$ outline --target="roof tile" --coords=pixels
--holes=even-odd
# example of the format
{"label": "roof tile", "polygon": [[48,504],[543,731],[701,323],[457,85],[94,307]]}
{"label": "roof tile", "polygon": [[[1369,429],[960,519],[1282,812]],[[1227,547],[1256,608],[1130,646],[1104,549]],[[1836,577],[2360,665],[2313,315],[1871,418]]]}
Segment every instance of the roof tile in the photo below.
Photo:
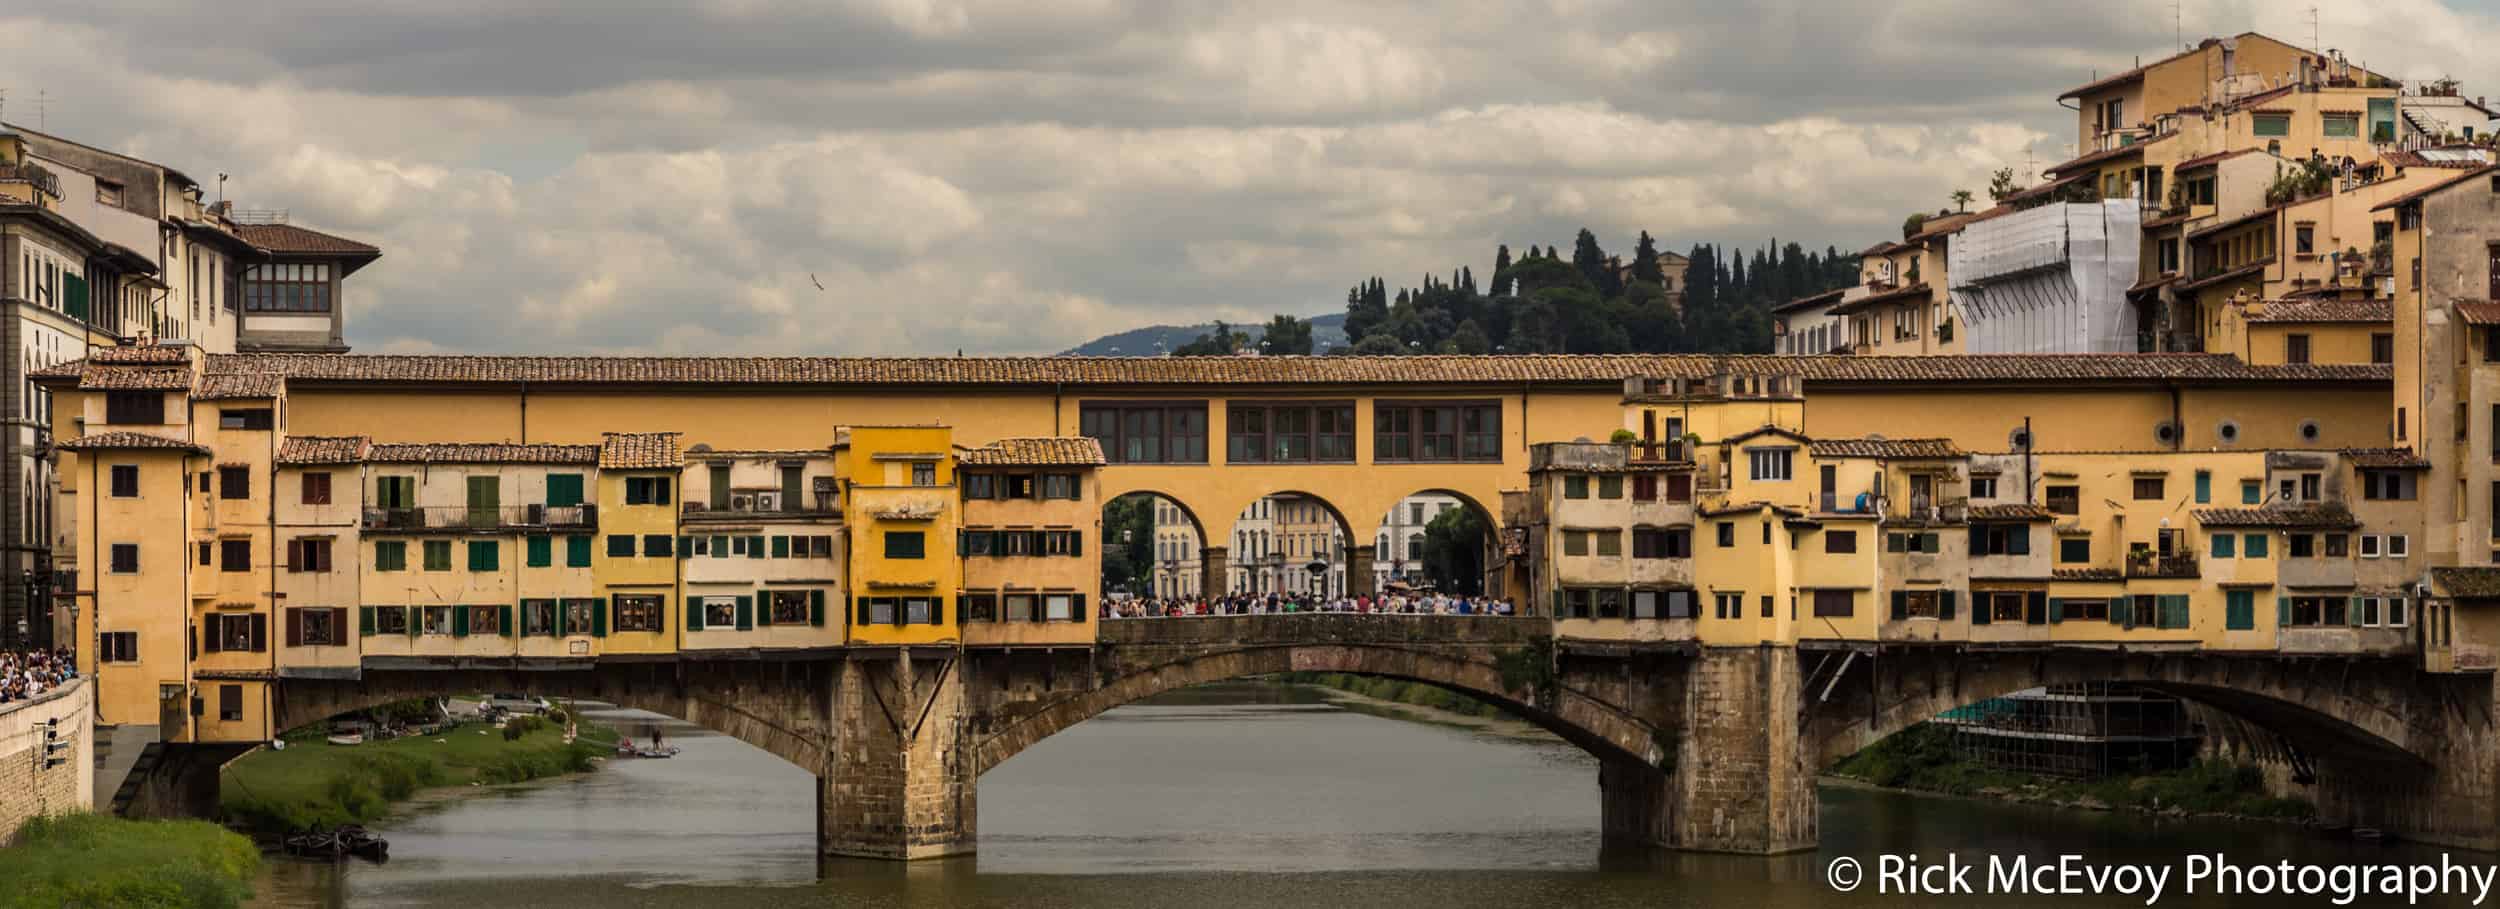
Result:
{"label": "roof tile", "polygon": [[1101,465],[1107,462],[1098,441],[1090,437],[1026,437],[1001,439],[987,446],[963,449],[958,456],[962,464],[977,466],[1063,466]]}
{"label": "roof tile", "polygon": [[2329,503],[2303,506],[2273,506],[2258,508],[2202,508],[2193,510],[2197,519],[2203,526],[2216,527],[2343,529],[2361,526],[2348,510],[2339,504]]}
{"label": "roof tile", "polygon": [[234,230],[237,235],[256,248],[275,253],[362,255],[378,255],[381,251],[374,246],[326,233],[288,224],[238,224]]}
{"label": "roof tile", "polygon": [[1811,455],[1818,458],[1938,459],[1962,457],[1965,453],[1950,440],[1940,438],[1891,440],[1871,437],[1858,439],[1821,439],[1813,441],[1810,446]]}
{"label": "roof tile", "polygon": [[2393,321],[2393,302],[2389,300],[2322,300],[2274,301],[2266,303],[2262,311],[2245,313],[2245,321],[2252,323],[2388,323]]}
{"label": "roof tile", "polygon": [[595,464],[599,461],[600,445],[521,444],[497,443],[388,443],[370,445],[365,459],[374,463],[513,463],[536,464]]}
{"label": "roof tile", "polygon": [[183,440],[161,435],[130,431],[115,431],[89,435],[63,443],[58,447],[72,451],[120,449],[169,450],[205,455],[210,453],[208,448]]}
{"label": "roof tile", "polygon": [[370,445],[368,437],[358,436],[343,437],[289,436],[274,458],[275,463],[286,465],[352,464],[365,460]]}
{"label": "roof tile", "polygon": [[201,400],[246,399],[268,399],[278,397],[283,385],[282,377],[272,374],[210,374],[202,377],[194,397]]}
{"label": "roof tile", "polygon": [[685,462],[679,443],[679,432],[640,432],[636,433],[606,433],[597,455],[597,464],[604,469],[660,469],[681,467]]}

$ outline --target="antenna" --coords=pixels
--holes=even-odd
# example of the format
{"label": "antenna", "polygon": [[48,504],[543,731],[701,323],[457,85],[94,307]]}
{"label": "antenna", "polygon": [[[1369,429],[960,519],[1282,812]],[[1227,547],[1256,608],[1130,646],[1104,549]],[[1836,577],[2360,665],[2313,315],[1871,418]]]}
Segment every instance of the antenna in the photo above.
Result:
{"label": "antenna", "polygon": [[2172,4],[2174,15],[2174,44],[2177,49],[2185,49],[2183,24],[2185,0],[2173,0]]}
{"label": "antenna", "polygon": [[2319,24],[2320,20],[2318,4],[2312,3],[2309,8],[2312,30],[2312,48],[2313,52],[2323,53]]}

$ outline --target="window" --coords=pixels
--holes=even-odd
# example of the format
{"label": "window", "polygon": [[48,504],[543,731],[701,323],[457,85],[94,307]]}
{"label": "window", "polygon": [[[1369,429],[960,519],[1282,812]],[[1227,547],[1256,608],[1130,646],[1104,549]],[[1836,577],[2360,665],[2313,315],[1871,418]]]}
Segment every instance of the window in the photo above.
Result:
{"label": "window", "polygon": [[1623,477],[1619,475],[1606,475],[1598,477],[1598,486],[1597,495],[1598,499],[1617,500],[1624,498],[1624,488]]}
{"label": "window", "polygon": [[1599,530],[1591,533],[1595,541],[1595,554],[1599,556],[1618,556],[1622,554],[1620,532],[1615,530]]}
{"label": "window", "polygon": [[664,611],[664,596],[659,594],[617,594],[613,599],[615,614],[614,629],[620,632],[659,632],[665,630]]}
{"label": "window", "polygon": [[2357,138],[2359,134],[2359,115],[2354,113],[2327,113],[2322,115],[2322,133],[2325,138]]}
{"label": "window", "polygon": [[1582,530],[1567,530],[1563,532],[1564,546],[1564,554],[1570,556],[1584,556],[1589,554],[1589,540],[1590,532]]}
{"label": "window", "polygon": [[1972,523],[1971,528],[1971,555],[1976,556],[2015,555],[2028,555],[2031,527],[2027,523]]}
{"label": "window", "polygon": [[373,614],[373,626],[377,634],[407,635],[410,630],[408,613],[406,607],[394,606],[375,607],[364,607]]}
{"label": "window", "polygon": [[2417,495],[2416,475],[2409,470],[2362,470],[2363,498],[2367,500],[2414,500]]}
{"label": "window", "polygon": [[139,467],[135,465],[111,465],[110,470],[110,496],[118,498],[131,498],[139,496]]}
{"label": "window", "polygon": [[1691,556],[1690,531],[1685,528],[1635,528],[1632,534],[1634,557],[1650,559],[1669,558],[1687,558]]}
{"label": "window", "polygon": [[925,534],[919,531],[886,531],[884,535],[884,557],[890,559],[925,559]]}
{"label": "window", "polygon": [[1000,486],[996,475],[984,473],[962,474],[963,482],[964,498],[984,500],[1002,498],[999,494]]}
{"label": "window", "polygon": [[2098,598],[2061,598],[2053,603],[2062,621],[2108,621],[2110,617],[2110,600]]}
{"label": "window", "polygon": [[245,310],[249,312],[294,313],[327,313],[331,311],[331,265],[316,263],[274,263],[245,266],[240,286]]}
{"label": "window", "polygon": [[500,542],[492,540],[474,540],[467,543],[467,567],[470,572],[491,572],[499,570],[500,554]]}
{"label": "window", "polygon": [[1855,553],[1857,549],[1857,532],[1852,530],[1828,530],[1823,533],[1826,554],[1842,554]]}
{"label": "window", "polygon": [[1564,495],[1565,499],[1588,499],[1590,495],[1590,476],[1582,474],[1571,474],[1563,476]]}
{"label": "window", "polygon": [[1206,405],[1202,402],[1106,405],[1086,404],[1080,410],[1081,433],[1099,440],[1108,460],[1114,463],[1206,463]]}
{"label": "window", "polygon": [[2066,564],[2081,564],[2090,562],[2090,537],[2070,537],[2059,540],[2059,562]]}
{"label": "window", "polygon": [[405,571],[406,567],[406,556],[405,541],[377,541],[374,550],[374,566],[376,571],[385,572]]}
{"label": "window", "polygon": [[1499,461],[1501,448],[1501,405],[1491,402],[1383,402],[1375,402],[1375,460],[1435,462],[1474,461]]}
{"label": "window", "polygon": [[2391,333],[2372,333],[2370,340],[2370,362],[2374,364],[2392,364],[2394,360],[2394,339]]}
{"label": "window", "polygon": [[2305,533],[2293,533],[2286,536],[2286,558],[2310,558],[2315,557],[2315,544],[2313,536]]}
{"label": "window", "polygon": [[109,392],[106,397],[106,424],[164,424],[164,393],[149,391],[145,392]]}
{"label": "window", "polygon": [[233,684],[218,685],[219,721],[224,722],[239,722],[243,719],[244,709],[244,700],[241,686]]}
{"label": "window", "polygon": [[2243,589],[2225,590],[2226,606],[2226,630],[2251,630],[2255,629],[2254,591]]}
{"label": "window", "polygon": [[2052,513],[2064,515],[2079,515],[2079,487],[2072,485],[2050,485],[2044,489],[2044,506]]}
{"label": "window", "polygon": [[810,590],[775,590],[767,592],[764,615],[770,624],[781,625],[801,625],[810,623]]}
{"label": "window", "polygon": [[2379,558],[2382,554],[2383,539],[2379,535],[2365,534],[2360,536],[2359,557],[2364,558]]}
{"label": "window", "polygon": [[219,497],[227,499],[247,499],[250,494],[250,475],[248,467],[238,466],[219,466],[217,470]]}
{"label": "window", "polygon": [[[920,461],[911,463],[911,485],[915,487],[932,487],[937,485],[936,472],[936,463],[927,461]],[[1024,478],[1026,482],[1031,482],[1029,478]]]}
{"label": "window", "polygon": [[2216,533],[2212,535],[2209,549],[2212,556],[2217,559],[2230,559],[2235,557],[2237,536],[2230,533]]}
{"label": "window", "polygon": [[[2159,476],[2135,476],[2133,480],[2133,498],[2138,501],[2158,501],[2165,498],[2166,478]],[[2071,514],[2075,512],[2070,511],[2062,513]]]}
{"label": "window", "polygon": [[1735,619],[1743,617],[1743,593],[1716,593],[1714,597],[1714,617],[1720,619]]}
{"label": "window", "polygon": [[2295,254],[2305,256],[2314,254],[2314,243],[2315,225],[2306,223],[2296,224],[2295,233]]}
{"label": "window", "polygon": [[553,537],[534,535],[525,538],[525,566],[530,567],[551,567],[553,562]]}
{"label": "window", "polygon": [[1721,548],[1732,548],[1735,544],[1735,524],[1731,521],[1721,521],[1716,526],[1716,535],[1717,545]]}
{"label": "window", "polygon": [[1794,448],[1747,449],[1751,479],[1757,481],[1785,481],[1791,479]]}
{"label": "window", "polygon": [[1078,476],[1074,474],[1055,473],[1042,475],[1042,499],[1076,500],[1080,498],[1081,483]]}
{"label": "window", "polygon": [[447,540],[432,540],[423,542],[424,571],[451,571],[451,542]]}
{"label": "window", "polygon": [[2323,535],[2323,549],[2325,557],[2336,558],[2347,557],[2349,553],[2348,535],[2341,533],[2328,533]]}
{"label": "window", "polygon": [[2384,545],[2385,555],[2390,558],[2405,558],[2408,554],[2408,539],[2406,535],[2400,534],[2389,534],[2384,539]]}
{"label": "window", "polygon": [[1851,616],[1854,610],[1853,593],[1847,590],[1814,590],[1813,595],[1813,615],[1818,618],[1843,618]]}
{"label": "window", "polygon": [[103,632],[99,637],[99,648],[98,659],[103,662],[136,662],[139,658],[137,654],[137,632]]}
{"label": "window", "polygon": [[1980,591],[1973,594],[1974,617],[1987,616],[1987,623],[2021,623],[2026,621],[2026,611],[2027,597],[2023,591]]}
{"label": "window", "polygon": [[318,572],[328,572],[334,569],[332,558],[332,538],[300,538],[289,541],[287,570],[295,573]]}
{"label": "window", "polygon": [[1354,406],[1350,403],[1323,404],[1235,404],[1228,408],[1227,461],[1233,463],[1281,463],[1348,462],[1354,461]]}
{"label": "window", "polygon": [[643,538],[642,552],[644,556],[655,558],[666,558],[672,556],[672,536],[667,534],[645,534]]}
{"label": "window", "polygon": [[220,565],[221,570],[227,572],[248,572],[251,568],[251,539],[224,539],[219,541]]}
{"label": "window", "polygon": [[1992,476],[1972,476],[1969,481],[1969,498],[1976,500],[1992,499],[1996,498],[1997,478]]}
{"label": "window", "polygon": [[2260,113],[2253,115],[2251,124],[2252,134],[2257,137],[2288,137],[2290,115],[2283,113]]}
{"label": "window", "polygon": [[625,482],[625,505],[667,505],[671,503],[670,477],[626,477]]}
{"label": "window", "polygon": [[2289,364],[2306,364],[2310,362],[2310,336],[2303,333],[2293,333],[2285,335],[2285,362]]}
{"label": "window", "polygon": [[1632,477],[1632,496],[1636,501],[1649,502],[1659,501],[1660,496],[1660,485],[1655,474],[1641,474]]}
{"label": "window", "polygon": [[331,505],[331,474],[324,472],[304,473],[300,479],[300,493],[301,505]]}
{"label": "window", "polygon": [[1053,556],[1074,556],[1082,554],[1079,532],[1071,530],[1054,530],[1043,532],[1044,553]]}
{"label": "window", "polygon": [[2342,596],[2294,596],[2288,598],[2287,625],[2291,627],[2342,627],[2352,624],[2347,613],[2348,599]]}
{"label": "window", "polygon": [[135,573],[139,571],[139,548],[137,544],[125,543],[119,543],[110,545],[110,571],[114,573]]}
{"label": "window", "polygon": [[273,411],[268,408],[230,408],[219,411],[219,425],[222,430],[254,430],[265,431],[274,428]]}
{"label": "window", "polygon": [[2242,551],[2242,557],[2249,559],[2263,559],[2268,558],[2268,548],[2270,535],[2263,533],[2251,533],[2244,536]]}
{"label": "window", "polygon": [[584,568],[590,567],[592,560],[592,537],[585,535],[574,535],[565,537],[566,547],[566,567]]}
{"label": "window", "polygon": [[404,509],[414,507],[415,478],[411,476],[384,476],[376,479],[375,492],[375,507],[385,509]]}

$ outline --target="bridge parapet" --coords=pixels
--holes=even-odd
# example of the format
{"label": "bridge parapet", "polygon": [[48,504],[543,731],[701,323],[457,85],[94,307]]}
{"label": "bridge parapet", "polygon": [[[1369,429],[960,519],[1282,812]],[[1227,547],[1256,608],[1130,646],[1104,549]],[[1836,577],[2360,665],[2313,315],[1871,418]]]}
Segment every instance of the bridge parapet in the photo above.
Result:
{"label": "bridge parapet", "polygon": [[1099,643],[1117,646],[1253,646],[1337,644],[1441,646],[1520,644],[1553,637],[1552,620],[1540,617],[1423,615],[1341,613],[1306,613],[1157,618],[1115,619],[1102,621]]}

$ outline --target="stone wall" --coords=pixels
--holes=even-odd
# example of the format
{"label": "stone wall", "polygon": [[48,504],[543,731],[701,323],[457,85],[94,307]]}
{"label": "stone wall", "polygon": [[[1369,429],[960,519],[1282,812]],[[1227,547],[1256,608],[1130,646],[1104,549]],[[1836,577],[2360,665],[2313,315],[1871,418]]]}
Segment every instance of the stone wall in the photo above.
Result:
{"label": "stone wall", "polygon": [[[92,809],[94,768],[93,743],[94,689],[90,681],[82,679],[35,700],[0,705],[0,828],[10,840],[23,821],[38,815],[85,811]],[[59,755],[67,763],[44,769],[42,755],[48,721],[59,738],[72,746]]]}

